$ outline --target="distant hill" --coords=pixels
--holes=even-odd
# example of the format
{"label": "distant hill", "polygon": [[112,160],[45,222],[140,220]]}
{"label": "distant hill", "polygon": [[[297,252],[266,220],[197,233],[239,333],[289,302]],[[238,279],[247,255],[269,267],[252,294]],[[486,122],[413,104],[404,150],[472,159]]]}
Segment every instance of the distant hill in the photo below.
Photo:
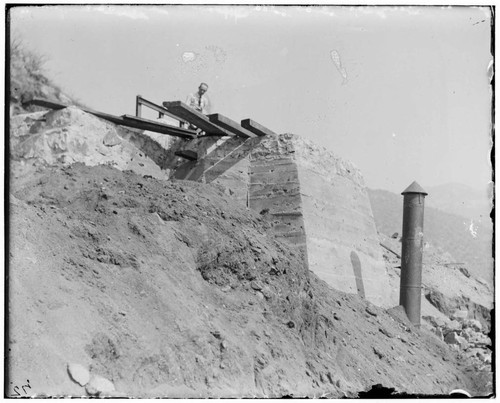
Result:
{"label": "distant hill", "polygon": [[492,206],[492,189],[489,189],[485,186],[483,190],[476,189],[466,185],[455,183],[450,183],[432,187],[424,186],[424,188],[429,194],[426,200],[426,205],[439,209],[448,213],[454,214],[471,219],[478,220],[487,223]]}
{"label": "distant hill", "polygon": [[[491,282],[493,278],[492,243],[492,225],[486,220],[479,222],[455,214],[451,214],[426,205],[424,217],[424,239],[435,247],[451,254],[456,262],[466,263],[468,268],[473,274]],[[390,236],[397,231],[401,236],[402,228],[403,196],[384,190],[368,190],[368,191],[377,228],[379,232]]]}

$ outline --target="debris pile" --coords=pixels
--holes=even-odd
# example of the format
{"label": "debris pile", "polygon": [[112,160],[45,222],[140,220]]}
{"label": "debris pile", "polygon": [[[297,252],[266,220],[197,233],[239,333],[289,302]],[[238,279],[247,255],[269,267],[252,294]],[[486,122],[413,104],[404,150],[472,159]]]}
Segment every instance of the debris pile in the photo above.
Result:
{"label": "debris pile", "polygon": [[[453,264],[453,258],[449,253],[444,255],[427,242],[424,254],[423,275],[422,326],[428,329],[440,340],[447,344],[449,349],[456,352],[472,370],[487,374],[489,387],[492,383],[492,365],[491,314],[493,295],[491,290],[484,280],[471,274],[463,264]],[[386,261],[386,266],[392,287],[398,287],[400,272],[400,257],[397,253],[401,251],[401,244],[397,237],[389,237],[379,233],[381,242],[385,247],[384,257]]]}

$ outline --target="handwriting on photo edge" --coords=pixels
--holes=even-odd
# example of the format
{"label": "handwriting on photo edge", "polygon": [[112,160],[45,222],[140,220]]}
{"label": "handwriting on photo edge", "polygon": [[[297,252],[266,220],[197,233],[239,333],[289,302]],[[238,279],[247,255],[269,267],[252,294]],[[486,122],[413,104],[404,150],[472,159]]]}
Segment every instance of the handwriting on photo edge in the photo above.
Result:
{"label": "handwriting on photo edge", "polygon": [[[11,395],[12,397],[23,396],[27,395],[29,393],[25,390],[27,389],[31,389],[31,387],[29,381],[30,380],[26,380],[26,383],[20,386],[16,385],[13,386],[13,394]],[[13,383],[12,381],[11,384]],[[22,388],[22,393],[21,391]]]}

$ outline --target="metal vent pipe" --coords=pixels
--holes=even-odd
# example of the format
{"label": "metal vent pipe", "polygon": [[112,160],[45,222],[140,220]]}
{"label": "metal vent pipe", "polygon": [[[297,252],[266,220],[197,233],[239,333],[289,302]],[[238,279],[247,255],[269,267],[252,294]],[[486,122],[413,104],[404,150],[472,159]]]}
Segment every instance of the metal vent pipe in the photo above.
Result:
{"label": "metal vent pipe", "polygon": [[409,319],[415,326],[420,326],[421,317],[421,295],[422,273],[422,260],[424,243],[423,238],[424,210],[424,199],[427,194],[416,181],[401,193],[404,197],[401,264],[400,291],[400,303],[404,308]]}

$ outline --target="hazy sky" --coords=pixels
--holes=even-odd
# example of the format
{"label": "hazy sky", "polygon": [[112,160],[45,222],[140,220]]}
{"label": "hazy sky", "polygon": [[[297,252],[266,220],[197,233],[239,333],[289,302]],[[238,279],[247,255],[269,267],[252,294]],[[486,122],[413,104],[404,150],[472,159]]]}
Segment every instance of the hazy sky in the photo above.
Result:
{"label": "hazy sky", "polygon": [[213,113],[221,113],[235,120],[251,118],[279,133],[290,132],[309,138],[360,167],[368,187],[401,192],[415,179],[424,187],[454,182],[484,189],[492,177],[489,157],[491,97],[488,70],[490,55],[491,20],[488,8],[470,7],[350,7],[328,6],[305,7],[205,6],[62,6],[26,7],[11,9],[11,29],[25,40],[25,44],[48,57],[47,75],[65,91],[93,109],[118,115],[134,113],[137,93],[158,104],[165,100],[182,100],[203,81],[208,83]]}

